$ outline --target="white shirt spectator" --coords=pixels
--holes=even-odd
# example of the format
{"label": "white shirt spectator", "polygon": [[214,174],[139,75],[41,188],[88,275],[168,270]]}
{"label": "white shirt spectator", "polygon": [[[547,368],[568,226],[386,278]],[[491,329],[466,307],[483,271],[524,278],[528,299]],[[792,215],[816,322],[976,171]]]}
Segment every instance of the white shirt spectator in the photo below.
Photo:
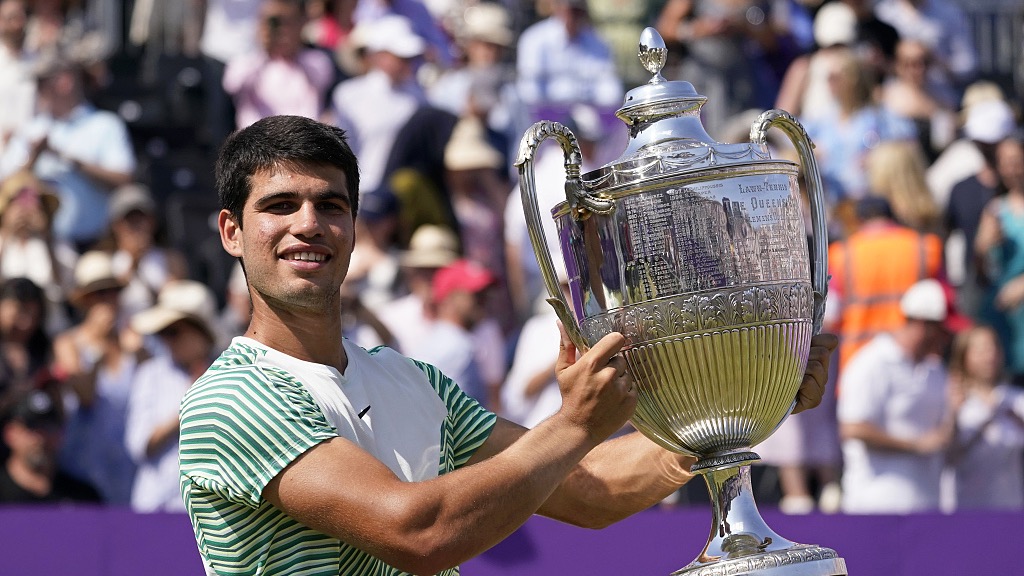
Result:
{"label": "white shirt spectator", "polygon": [[60,199],[60,206],[54,217],[53,228],[56,238],[76,242],[97,240],[107,229],[109,220],[107,212],[108,192],[73,167],[71,159],[95,165],[112,171],[130,173],[135,170],[136,161],[126,125],[116,114],[98,109],[89,104],[80,104],[66,118],[56,119],[47,114],[38,115],[14,135],[0,160],[0,177],[5,177],[24,166],[29,157],[31,143],[46,136],[51,149],[62,151],[59,155],[49,150],[41,154],[34,168],[35,174],[41,179],[53,182]]}
{"label": "white shirt spectator", "polygon": [[[841,378],[838,405],[838,419],[840,423],[867,422],[898,438],[914,438],[937,428],[945,416],[947,408],[947,373],[939,358],[929,357],[916,364],[904,353],[890,334],[884,333],[874,338],[851,358]],[[842,510],[847,513],[876,514],[911,513],[939,510],[940,480],[944,457],[941,451],[926,455],[874,449],[858,438],[843,441],[844,469],[842,480],[843,490]]]}
{"label": "white shirt spectator", "polygon": [[185,511],[179,487],[178,454],[178,441],[168,442],[153,456],[146,456],[146,447],[156,428],[177,415],[181,400],[192,383],[192,379],[166,355],[158,355],[142,364],[136,373],[128,405],[125,443],[129,453],[138,465],[131,495],[131,508],[137,512]]}
{"label": "white shirt spectator", "polygon": [[337,125],[348,132],[349,143],[360,161],[360,189],[370,193],[379,187],[392,145],[399,131],[414,113],[426,100],[423,90],[414,80],[394,87],[385,72],[373,70],[364,75],[341,82],[333,91],[333,106]]}
{"label": "white shirt spectator", "polygon": [[612,55],[608,46],[591,27],[585,27],[576,38],[569,38],[564,25],[559,19],[552,17],[536,23],[525,30],[520,37],[517,47],[518,88],[520,97],[525,104],[533,106],[558,105],[566,106],[576,103],[587,103],[602,109],[614,109],[622,104],[623,92],[622,83],[616,72]]}
{"label": "white shirt spectator", "polygon": [[203,54],[224,63],[235,57],[253,50],[258,45],[256,34],[259,11],[263,0],[206,0],[206,10],[202,36],[200,42],[200,48]]}

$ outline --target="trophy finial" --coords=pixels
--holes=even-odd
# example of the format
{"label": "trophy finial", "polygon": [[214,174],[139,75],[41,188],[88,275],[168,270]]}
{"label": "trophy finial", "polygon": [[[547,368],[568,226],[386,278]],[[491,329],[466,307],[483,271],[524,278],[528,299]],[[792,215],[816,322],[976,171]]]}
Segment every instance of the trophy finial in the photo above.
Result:
{"label": "trophy finial", "polygon": [[656,29],[652,27],[647,27],[642,32],[640,36],[638,55],[642,64],[647,71],[654,75],[650,83],[659,83],[665,81],[664,77],[660,73],[666,62],[668,51],[665,42],[662,37]]}

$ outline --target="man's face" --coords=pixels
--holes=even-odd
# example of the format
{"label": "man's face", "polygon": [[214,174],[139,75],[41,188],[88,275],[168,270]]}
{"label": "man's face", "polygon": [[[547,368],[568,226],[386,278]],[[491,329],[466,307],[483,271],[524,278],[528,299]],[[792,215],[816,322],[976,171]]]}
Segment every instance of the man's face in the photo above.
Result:
{"label": "man's face", "polygon": [[13,419],[4,426],[4,440],[11,452],[11,457],[21,460],[25,465],[34,470],[43,471],[50,469],[55,465],[57,453],[63,440],[63,429],[58,421],[51,421],[28,423]]}
{"label": "man's face", "polygon": [[301,48],[301,30],[304,23],[303,15],[296,3],[277,0],[269,0],[263,4],[260,10],[259,31],[259,37],[265,50],[269,55],[290,58],[295,56]]}
{"label": "man's face", "polygon": [[181,366],[189,366],[196,362],[201,362],[209,359],[212,347],[212,343],[206,333],[192,322],[185,320],[180,320],[173,323],[157,334],[167,346],[173,361]]}
{"label": "man's face", "polygon": [[340,286],[347,272],[354,239],[354,219],[344,171],[332,166],[278,166],[255,174],[250,179],[250,193],[242,212],[241,222],[236,222],[226,210],[220,213],[219,222],[222,244],[227,252],[242,259],[254,302],[261,301],[273,308],[306,309],[320,310],[339,299]]}
{"label": "man's face", "polygon": [[27,19],[27,15],[25,3],[21,0],[4,0],[0,2],[0,38],[19,44],[24,40]]}

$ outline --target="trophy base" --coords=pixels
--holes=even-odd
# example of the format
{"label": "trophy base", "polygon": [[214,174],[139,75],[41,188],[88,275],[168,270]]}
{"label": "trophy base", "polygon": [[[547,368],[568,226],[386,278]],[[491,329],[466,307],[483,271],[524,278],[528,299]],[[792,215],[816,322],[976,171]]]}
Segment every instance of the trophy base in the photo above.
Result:
{"label": "trophy base", "polygon": [[848,576],[845,562],[834,550],[818,546],[797,544],[791,548],[736,558],[718,560],[710,563],[700,563],[696,561],[690,565],[672,573],[671,576],[738,576],[742,575],[763,576]]}
{"label": "trophy base", "polygon": [[703,552],[692,562],[671,576],[847,576],[845,561],[834,550],[816,545],[795,543],[782,537],[769,528],[757,510],[750,481],[750,462],[759,458],[753,452],[738,452],[733,454],[724,454],[708,460],[704,466],[695,465],[694,469],[704,477],[712,499],[714,516],[711,534]]}

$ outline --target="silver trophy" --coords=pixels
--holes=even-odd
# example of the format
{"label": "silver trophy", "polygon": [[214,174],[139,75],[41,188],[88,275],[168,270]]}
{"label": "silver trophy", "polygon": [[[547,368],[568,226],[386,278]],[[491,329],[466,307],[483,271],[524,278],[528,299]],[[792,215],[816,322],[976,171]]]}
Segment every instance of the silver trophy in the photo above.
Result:
{"label": "silver trophy", "polygon": [[[749,465],[760,458],[750,449],[768,437],[791,412],[808,358],[811,336],[820,329],[827,289],[827,243],[822,189],[810,142],[802,126],[788,112],[768,110],[751,127],[751,143],[718,144],[705,131],[698,116],[705,99],[688,82],[668,81],[660,74],[667,52],[661,36],[651,27],[641,35],[639,58],[654,79],[630,91],[616,115],[628,125],[631,140],[622,155],[611,163],[581,176],[581,154],[575,136],[558,122],[536,122],[523,137],[516,162],[530,237],[552,304],[570,336],[580,349],[587,349],[610,331],[622,332],[627,339],[623,354],[638,387],[638,402],[632,422],[637,429],[665,448],[698,457],[692,470],[705,478],[713,503],[713,528],[704,550],[691,563],[674,573],[687,576],[740,575],[834,576],[847,574],[844,560],[832,549],[789,541],[772,531],[760,516],[753,498]],[[570,302],[561,294],[545,239],[536,199],[533,159],[542,140],[555,138],[565,156],[565,201],[552,208],[570,290]],[[770,127],[779,127],[795,145],[807,180],[812,229],[812,269],[795,163],[771,159],[765,136]]]}

